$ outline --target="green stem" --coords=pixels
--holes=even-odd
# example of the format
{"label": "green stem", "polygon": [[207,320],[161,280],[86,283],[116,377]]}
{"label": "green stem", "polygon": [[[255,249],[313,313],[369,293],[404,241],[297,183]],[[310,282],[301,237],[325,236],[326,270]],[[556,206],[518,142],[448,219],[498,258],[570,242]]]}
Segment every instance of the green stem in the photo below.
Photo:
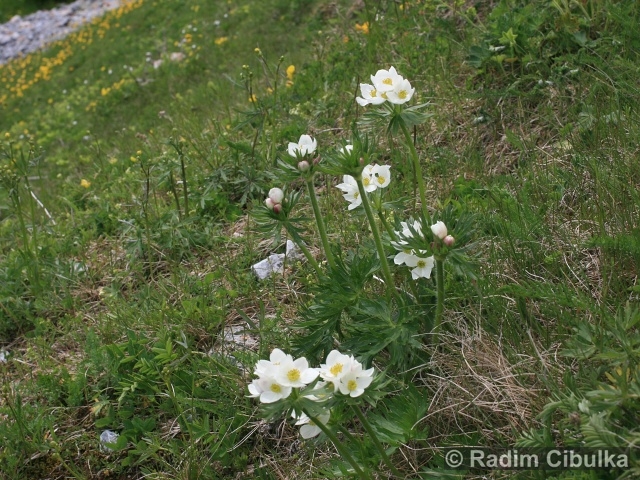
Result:
{"label": "green stem", "polygon": [[404,478],[404,475],[401,474],[393,464],[387,454],[379,440],[378,440],[376,432],[373,429],[361,410],[358,405],[352,405],[352,408],[370,437],[381,456],[383,461],[391,471],[393,475],[399,478]]}
{"label": "green stem", "polygon": [[307,259],[307,260],[313,267],[316,271],[318,275],[321,275],[321,270],[319,265],[311,253],[305,245],[300,241],[296,241],[296,235],[293,235],[289,230],[289,228],[286,222],[282,222],[285,228],[293,240],[303,253]]}
{"label": "green stem", "polygon": [[336,266],[332,251],[331,251],[324,223],[318,203],[313,182],[313,177],[306,179],[306,183],[316,222],[328,263],[331,269],[334,270]]}
{"label": "green stem", "polygon": [[439,335],[439,331],[441,326],[444,307],[444,299],[445,295],[444,282],[444,259],[436,257],[435,259],[436,275],[437,299],[435,319],[433,330],[434,337],[435,336]]}
{"label": "green stem", "polygon": [[363,471],[345,446],[330,429],[307,411],[304,408],[303,411],[315,425],[319,427],[332,442],[340,454],[346,461],[352,465],[357,475],[364,480],[370,480],[371,478],[369,474]]}
{"label": "green stem", "polygon": [[394,285],[392,276],[389,268],[381,238],[364,186],[360,177],[356,180],[359,189],[359,193],[362,200],[362,204],[365,210],[373,236],[382,269],[382,271],[387,290],[390,294],[397,297],[397,292]]}
{"label": "green stem", "polygon": [[426,194],[426,190],[418,155],[410,133],[403,120],[400,123],[407,144],[410,150],[413,162],[414,170],[418,185],[420,197],[422,214],[424,218],[424,220],[430,223],[430,217],[427,210]]}
{"label": "green stem", "polygon": [[382,211],[381,210],[377,210],[378,217],[379,217],[385,229],[389,235],[392,241],[396,241],[396,236],[395,232],[390,226],[386,220]]}

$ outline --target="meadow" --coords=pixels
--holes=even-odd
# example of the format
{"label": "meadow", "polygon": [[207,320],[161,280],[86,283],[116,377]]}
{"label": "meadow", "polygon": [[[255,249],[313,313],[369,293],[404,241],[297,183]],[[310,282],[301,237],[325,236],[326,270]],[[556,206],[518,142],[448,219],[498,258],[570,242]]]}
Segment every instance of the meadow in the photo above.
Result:
{"label": "meadow", "polygon": [[[639,4],[613,0],[498,0],[490,2],[418,0],[228,0],[124,0],[121,6],[43,50],[0,66],[0,480],[72,479],[501,478],[614,479],[639,477],[640,411],[640,147]],[[442,449],[467,446],[533,448],[554,447],[626,448],[633,459],[627,467],[598,470],[516,471],[450,467]],[[251,266],[275,254],[282,270],[260,280]],[[19,4],[0,11],[10,18]]]}

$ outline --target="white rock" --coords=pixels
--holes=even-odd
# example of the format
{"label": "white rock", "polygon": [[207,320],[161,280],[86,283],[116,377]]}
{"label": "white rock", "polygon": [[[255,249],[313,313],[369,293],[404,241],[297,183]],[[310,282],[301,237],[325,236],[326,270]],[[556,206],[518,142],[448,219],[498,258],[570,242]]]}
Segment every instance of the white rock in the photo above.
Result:
{"label": "white rock", "polygon": [[108,445],[116,442],[119,436],[119,434],[110,430],[106,430],[101,433],[100,438],[100,450],[104,452],[110,452],[114,450],[111,446]]}

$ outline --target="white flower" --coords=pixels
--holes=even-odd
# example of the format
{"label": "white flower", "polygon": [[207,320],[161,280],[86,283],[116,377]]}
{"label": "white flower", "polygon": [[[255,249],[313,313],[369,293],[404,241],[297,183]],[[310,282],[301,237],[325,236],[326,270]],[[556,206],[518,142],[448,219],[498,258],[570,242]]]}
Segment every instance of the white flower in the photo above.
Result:
{"label": "white flower", "polygon": [[418,257],[415,255],[413,250],[409,249],[404,249],[394,256],[394,263],[397,265],[402,265],[403,263],[407,264],[416,262]]}
{"label": "white flower", "polygon": [[441,239],[441,240],[445,238],[447,235],[447,228],[445,224],[441,221],[437,221],[434,225],[431,225],[431,229],[434,235]]}
{"label": "white flower", "polygon": [[353,145],[349,144],[340,149],[340,153],[344,155],[349,155],[352,153],[353,149]]}
{"label": "white flower", "polygon": [[343,198],[351,203],[347,210],[351,210],[359,206],[362,202],[359,191],[356,181],[353,177],[348,175],[343,175],[343,183],[337,185],[336,188],[338,188],[344,192]]}
{"label": "white flower", "polygon": [[[306,414],[302,413],[297,419],[298,420],[295,425],[302,425],[300,429],[300,433],[303,439],[307,439],[312,438],[316,436],[322,431]],[[329,421],[330,413],[322,414],[317,416],[317,420],[323,424],[325,424]],[[295,415],[291,415],[295,417],[296,419]]]}
{"label": "white flower", "polygon": [[275,377],[279,384],[285,387],[294,387],[298,388],[303,387],[315,380],[318,375],[318,370],[314,368],[309,368],[308,361],[304,356],[295,360],[288,359],[281,364],[277,366]]}
{"label": "white flower", "polygon": [[351,366],[351,369],[343,375],[338,383],[338,388],[342,394],[354,397],[360,396],[373,380],[373,368],[364,371],[361,364],[354,359]]}
{"label": "white flower", "polygon": [[288,154],[294,157],[303,156],[315,152],[317,145],[317,141],[308,135],[304,134],[299,139],[298,143],[290,142],[288,146]]}
{"label": "white flower", "polygon": [[393,90],[385,93],[389,101],[394,104],[403,104],[409,101],[412,97],[415,91],[411,86],[410,81],[403,79],[395,85]]}
{"label": "white flower", "polygon": [[268,209],[273,210],[275,204],[272,200],[271,198],[267,197],[265,200],[265,204]]}
{"label": "white flower", "polygon": [[328,355],[325,364],[321,364],[320,369],[320,377],[327,382],[331,382],[334,387],[334,392],[338,387],[338,383],[344,374],[350,371],[353,364],[354,364],[355,360],[352,356],[345,355],[336,350],[332,350]]}
{"label": "white flower", "polygon": [[382,69],[377,71],[376,74],[371,76],[371,80],[375,89],[379,92],[384,93],[389,92],[395,89],[398,84],[404,80],[402,76],[397,73],[394,67],[392,67],[388,70],[384,70]]}
{"label": "white flower", "polygon": [[270,198],[274,205],[277,204],[282,203],[283,199],[284,199],[284,195],[283,191],[279,188],[271,188],[268,194],[269,199]]}
{"label": "white flower", "polygon": [[435,260],[434,255],[426,258],[415,256],[413,258],[409,258],[405,260],[405,264],[410,267],[415,267],[411,272],[413,280],[420,278],[430,278],[431,272],[434,266]]}
{"label": "white flower", "polygon": [[364,188],[366,192],[373,192],[378,188],[374,182],[373,173],[374,166],[369,164],[365,166],[362,172],[362,181]]}
{"label": "white flower", "polygon": [[373,182],[377,188],[384,188],[388,186],[390,182],[390,166],[384,165],[376,165],[371,169],[371,174]]}
{"label": "white flower", "polygon": [[291,393],[292,389],[288,386],[284,386],[277,382],[274,378],[268,377],[261,377],[252,381],[248,388],[250,393],[249,397],[254,398],[259,397],[259,400],[263,403],[272,403],[288,397]]}
{"label": "white flower", "polygon": [[376,105],[384,103],[386,100],[386,95],[382,92],[378,92],[374,86],[367,84],[360,84],[360,88],[362,97],[356,97],[356,102],[361,106],[365,106],[371,104]]}
{"label": "white flower", "polygon": [[277,367],[288,362],[293,362],[293,356],[286,354],[281,350],[277,348],[271,352],[269,360],[259,360],[256,365],[254,374],[260,377],[275,377]]}

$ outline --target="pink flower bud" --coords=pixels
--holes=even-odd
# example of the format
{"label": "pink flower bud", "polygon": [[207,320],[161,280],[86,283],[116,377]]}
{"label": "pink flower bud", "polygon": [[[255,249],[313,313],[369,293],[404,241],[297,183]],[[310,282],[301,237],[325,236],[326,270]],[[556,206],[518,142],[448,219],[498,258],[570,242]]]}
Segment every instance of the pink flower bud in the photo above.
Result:
{"label": "pink flower bud", "polygon": [[265,204],[268,209],[273,210],[275,205],[275,204],[272,199],[268,197],[268,198],[265,199]]}
{"label": "pink flower bud", "polygon": [[277,214],[281,213],[282,209],[282,205],[278,203],[279,204],[275,204],[273,208],[273,212]]}
{"label": "pink flower bud", "polygon": [[443,239],[443,243],[448,247],[452,247],[453,246],[455,242],[455,238],[453,236],[449,235],[448,235]]}
{"label": "pink flower bud", "polygon": [[309,162],[305,160],[298,162],[298,168],[301,172],[305,172],[309,170],[310,166]]}

